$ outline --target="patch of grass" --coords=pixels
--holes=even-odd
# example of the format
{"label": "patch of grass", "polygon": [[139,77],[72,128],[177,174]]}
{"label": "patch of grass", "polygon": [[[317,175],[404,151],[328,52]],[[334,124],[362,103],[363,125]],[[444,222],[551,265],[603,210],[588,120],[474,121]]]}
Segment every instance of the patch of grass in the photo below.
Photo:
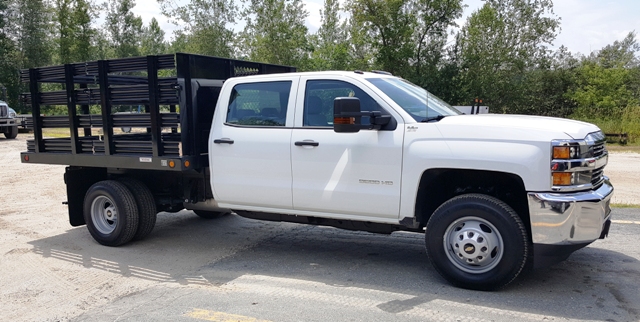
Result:
{"label": "patch of grass", "polygon": [[613,208],[640,208],[640,204],[636,204],[618,203],[612,203],[611,206]]}
{"label": "patch of grass", "polygon": [[45,128],[43,129],[42,130],[43,134],[42,132],[43,137],[61,138],[70,137],[70,130],[67,128]]}

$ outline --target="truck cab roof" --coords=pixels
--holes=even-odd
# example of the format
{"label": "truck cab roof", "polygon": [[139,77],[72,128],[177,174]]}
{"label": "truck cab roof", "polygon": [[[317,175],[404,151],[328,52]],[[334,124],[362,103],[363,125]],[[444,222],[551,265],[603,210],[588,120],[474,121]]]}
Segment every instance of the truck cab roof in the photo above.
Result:
{"label": "truck cab roof", "polygon": [[366,72],[355,70],[357,71],[323,71],[305,72],[287,73],[273,74],[269,74],[246,76],[240,76],[244,79],[265,79],[284,78],[291,77],[293,74],[297,76],[328,76],[326,77],[334,76],[343,76],[360,79],[375,78],[397,78],[397,76],[394,76],[385,72]]}

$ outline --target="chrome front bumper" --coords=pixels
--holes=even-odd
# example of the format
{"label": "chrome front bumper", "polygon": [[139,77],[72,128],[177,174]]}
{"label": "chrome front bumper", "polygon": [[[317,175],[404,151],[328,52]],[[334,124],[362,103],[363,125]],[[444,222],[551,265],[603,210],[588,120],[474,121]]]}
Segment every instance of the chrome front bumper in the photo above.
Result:
{"label": "chrome front bumper", "polygon": [[594,241],[603,235],[603,231],[609,227],[605,224],[609,219],[611,210],[610,201],[614,189],[606,176],[603,185],[595,191],[568,193],[528,193],[528,201],[530,216],[532,239],[533,244],[558,245],[566,245],[587,244]]}
{"label": "chrome front bumper", "polygon": [[0,126],[13,126],[17,125],[16,119],[12,118],[0,118]]}

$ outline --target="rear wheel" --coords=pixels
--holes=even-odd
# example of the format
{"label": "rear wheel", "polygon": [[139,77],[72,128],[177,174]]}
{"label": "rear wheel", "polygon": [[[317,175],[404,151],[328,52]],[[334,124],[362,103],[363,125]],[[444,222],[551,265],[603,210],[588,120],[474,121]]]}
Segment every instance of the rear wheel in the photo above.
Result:
{"label": "rear wheel", "polygon": [[4,136],[8,139],[15,139],[17,136],[19,131],[17,126],[12,126],[14,127],[9,127],[5,133],[4,132]]}
{"label": "rear wheel", "polygon": [[137,205],[138,215],[138,227],[133,240],[141,240],[150,234],[155,225],[157,217],[157,210],[154,196],[148,187],[139,180],[131,178],[121,178],[117,180],[124,184],[131,192],[134,196]]}
{"label": "rear wheel", "polygon": [[220,212],[212,211],[196,210],[192,210],[195,214],[202,218],[207,219],[216,219],[224,216],[229,214],[229,212]]}
{"label": "rear wheel", "polygon": [[93,238],[102,245],[111,246],[118,246],[128,242],[133,238],[136,233],[138,225],[138,211],[135,200],[132,194],[125,185],[119,182],[111,180],[105,180],[93,184],[88,190],[85,196],[84,203],[84,218],[88,229]]}
{"label": "rear wheel", "polygon": [[451,283],[459,287],[478,290],[494,290],[508,284],[518,276],[526,265],[531,247],[525,226],[515,211],[505,203],[494,197],[478,194],[469,194],[455,197],[446,202],[435,211],[427,224],[425,239],[427,252],[430,260],[438,272]]}

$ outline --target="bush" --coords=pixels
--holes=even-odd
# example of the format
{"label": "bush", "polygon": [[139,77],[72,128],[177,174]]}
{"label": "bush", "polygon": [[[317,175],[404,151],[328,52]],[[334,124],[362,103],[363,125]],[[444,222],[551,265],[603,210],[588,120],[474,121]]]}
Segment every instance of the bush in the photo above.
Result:
{"label": "bush", "polygon": [[619,116],[603,117],[590,117],[585,115],[585,113],[575,114],[571,118],[595,124],[606,133],[627,133],[629,139],[628,144],[640,144],[640,106],[630,106],[617,113]]}

